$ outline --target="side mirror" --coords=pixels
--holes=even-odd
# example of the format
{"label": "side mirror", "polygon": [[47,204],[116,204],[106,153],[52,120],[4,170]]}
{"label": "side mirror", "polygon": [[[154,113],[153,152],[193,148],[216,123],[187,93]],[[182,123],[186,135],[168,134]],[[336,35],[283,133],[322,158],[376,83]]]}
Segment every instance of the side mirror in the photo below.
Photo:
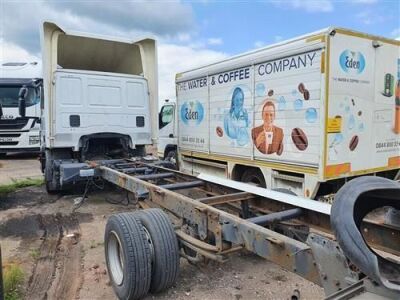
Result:
{"label": "side mirror", "polygon": [[21,117],[25,117],[26,115],[26,98],[28,94],[28,89],[26,86],[22,86],[20,90],[19,91],[19,101],[18,106],[19,110],[19,114]]}

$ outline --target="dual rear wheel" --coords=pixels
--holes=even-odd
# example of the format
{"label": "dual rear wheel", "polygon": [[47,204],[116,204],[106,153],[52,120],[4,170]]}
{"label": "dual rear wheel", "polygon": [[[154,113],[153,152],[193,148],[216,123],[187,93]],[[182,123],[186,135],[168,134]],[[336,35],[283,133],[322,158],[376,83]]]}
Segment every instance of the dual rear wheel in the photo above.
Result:
{"label": "dual rear wheel", "polygon": [[123,213],[111,216],[107,223],[105,233],[105,250],[107,267],[113,288],[119,299],[139,299],[145,296],[148,292],[156,293],[171,287],[177,279],[179,270],[179,251],[177,238],[173,227],[167,215],[160,209],[147,209],[131,213]]}

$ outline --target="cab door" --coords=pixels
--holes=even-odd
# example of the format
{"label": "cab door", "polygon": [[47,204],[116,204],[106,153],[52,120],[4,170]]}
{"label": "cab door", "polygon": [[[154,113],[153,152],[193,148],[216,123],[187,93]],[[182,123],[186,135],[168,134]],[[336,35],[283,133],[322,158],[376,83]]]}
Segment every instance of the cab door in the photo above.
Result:
{"label": "cab door", "polygon": [[158,155],[163,158],[165,153],[165,150],[169,147],[175,147],[176,149],[177,141],[176,132],[175,128],[176,120],[176,107],[175,103],[164,104],[161,109],[159,115],[159,130],[158,151]]}

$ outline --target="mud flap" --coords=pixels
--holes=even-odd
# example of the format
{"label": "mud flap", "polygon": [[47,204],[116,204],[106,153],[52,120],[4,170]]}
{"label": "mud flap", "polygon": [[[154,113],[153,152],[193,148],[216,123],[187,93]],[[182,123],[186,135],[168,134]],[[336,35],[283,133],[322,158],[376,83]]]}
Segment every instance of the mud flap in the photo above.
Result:
{"label": "mud flap", "polygon": [[375,209],[387,206],[400,210],[400,183],[391,180],[379,177],[366,176],[358,178],[352,180],[342,187],[336,195],[331,212],[331,224],[338,242],[345,254],[360,270],[377,283],[391,290],[400,291],[400,264],[377,255],[366,243],[360,230],[361,224],[363,219],[367,214]]}

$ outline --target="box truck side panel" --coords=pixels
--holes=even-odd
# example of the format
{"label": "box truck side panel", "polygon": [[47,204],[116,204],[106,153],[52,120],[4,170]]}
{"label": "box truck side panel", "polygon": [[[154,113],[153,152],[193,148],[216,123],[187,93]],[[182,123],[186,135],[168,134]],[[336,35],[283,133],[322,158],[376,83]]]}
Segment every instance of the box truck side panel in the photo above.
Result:
{"label": "box truck side panel", "polygon": [[253,81],[254,71],[253,66],[249,65],[243,67],[212,75],[209,77],[210,87],[210,152],[218,154],[224,154],[234,156],[251,157],[253,153],[253,144],[251,138],[251,130],[253,123],[254,102]]}
{"label": "box truck side panel", "polygon": [[208,152],[209,148],[209,120],[208,91],[207,76],[183,82],[177,84],[177,90],[178,106],[177,108],[179,124],[178,129],[179,140],[178,143],[182,149],[193,150],[203,152]]}
{"label": "box truck side panel", "polygon": [[249,64],[218,73],[178,83],[178,99],[180,148],[189,150],[202,151],[236,157],[254,158],[267,161],[307,166],[318,167],[321,154],[321,130],[323,123],[321,116],[321,88],[323,75],[321,73],[321,48],[303,52],[299,51],[295,54],[270,60],[267,51],[261,63],[253,65],[249,56]]}
{"label": "box truck side panel", "polygon": [[325,177],[331,178],[355,175],[371,172],[400,168],[400,132],[396,128],[396,97],[395,93],[396,83],[399,79],[399,58],[400,50],[398,45],[377,40],[374,48],[373,39],[338,33],[331,38],[327,135]]}
{"label": "box truck side panel", "polygon": [[318,166],[320,161],[321,133],[322,120],[321,115],[322,108],[321,89],[322,82],[321,65],[321,56],[322,50],[318,49],[261,63],[255,66],[255,89],[254,122],[251,129],[252,142],[254,146],[254,156],[258,159],[289,163],[300,165]]}

